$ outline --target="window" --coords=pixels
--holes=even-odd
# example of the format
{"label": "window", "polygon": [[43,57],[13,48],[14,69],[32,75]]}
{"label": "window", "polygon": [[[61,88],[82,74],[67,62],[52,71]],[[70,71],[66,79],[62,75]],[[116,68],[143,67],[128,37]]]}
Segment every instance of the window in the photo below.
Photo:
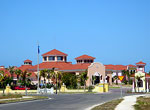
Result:
{"label": "window", "polygon": [[63,59],[63,57],[62,56],[58,56],[57,59],[58,61],[62,61]]}
{"label": "window", "polygon": [[55,56],[49,56],[49,61],[54,61],[55,60]]}
{"label": "window", "polygon": [[47,57],[44,57],[44,61],[47,61]]}
{"label": "window", "polygon": [[93,60],[90,60],[90,63],[93,63]]}

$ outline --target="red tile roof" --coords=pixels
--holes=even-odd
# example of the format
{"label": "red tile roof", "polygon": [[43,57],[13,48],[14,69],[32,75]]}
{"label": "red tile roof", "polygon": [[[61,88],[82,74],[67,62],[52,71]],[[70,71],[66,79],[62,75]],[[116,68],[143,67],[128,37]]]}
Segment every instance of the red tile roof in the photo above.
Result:
{"label": "red tile roof", "polygon": [[[74,65],[69,62],[70,63],[66,62],[42,62],[44,63],[40,63],[39,66],[40,69],[50,69],[55,68],[59,70],[77,70],[84,69],[88,69],[88,67],[90,64],[89,63],[79,64],[74,64]],[[37,70],[37,65],[34,66],[29,69],[30,70]]]}
{"label": "red tile roof", "polygon": [[106,69],[117,70],[127,70],[127,66],[121,65],[105,65]]}
{"label": "red tile roof", "polygon": [[[42,62],[44,63],[40,63],[39,66],[40,69],[50,69],[54,68],[61,69],[67,66],[71,66],[72,64],[71,63],[63,62]],[[37,69],[37,65],[34,66],[29,69],[33,69],[36,70]]]}
{"label": "red tile roof", "polygon": [[80,64],[76,64],[69,66],[65,67],[61,70],[83,70],[88,69],[88,66],[92,65],[89,63],[78,63]]}
{"label": "red tile roof", "polygon": [[129,64],[129,65],[126,66],[130,67],[137,67],[135,65]]}
{"label": "red tile roof", "polygon": [[81,55],[83,56],[78,56],[80,57],[75,58],[76,60],[83,59],[94,59],[96,58],[91,56],[85,55]]}
{"label": "red tile roof", "polygon": [[146,73],[146,77],[150,77],[150,75]]}
{"label": "red tile roof", "polygon": [[61,55],[66,56],[68,55],[58,50],[54,49],[48,52],[43,54],[42,56],[57,55]]}
{"label": "red tile roof", "polygon": [[32,61],[28,59],[23,62],[32,62]]}
{"label": "red tile roof", "polygon": [[141,65],[139,64],[143,65],[145,65],[147,64],[141,61],[137,63],[135,64],[137,65]]}
{"label": "red tile roof", "polygon": [[17,69],[19,69],[23,71],[26,71],[32,67],[34,66],[31,65],[22,65],[22,66]]}

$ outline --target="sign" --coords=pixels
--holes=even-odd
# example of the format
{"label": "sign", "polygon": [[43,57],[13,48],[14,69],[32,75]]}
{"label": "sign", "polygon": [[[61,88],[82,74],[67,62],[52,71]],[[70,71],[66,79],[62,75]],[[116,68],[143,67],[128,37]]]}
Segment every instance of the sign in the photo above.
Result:
{"label": "sign", "polygon": [[121,82],[124,78],[124,76],[118,76],[118,77]]}

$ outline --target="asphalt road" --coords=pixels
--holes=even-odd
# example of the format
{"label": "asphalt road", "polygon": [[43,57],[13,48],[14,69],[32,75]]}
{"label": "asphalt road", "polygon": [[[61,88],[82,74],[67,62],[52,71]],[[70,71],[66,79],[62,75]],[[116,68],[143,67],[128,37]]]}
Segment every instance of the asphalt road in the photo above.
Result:
{"label": "asphalt road", "polygon": [[[48,96],[52,99],[46,100],[33,101],[20,103],[0,104],[0,110],[85,110],[85,109],[98,104],[109,101],[110,100],[115,99],[120,97],[120,89],[111,89],[109,93],[93,94],[64,94],[54,95],[50,95]],[[128,89],[126,88],[123,89],[123,93],[124,97],[126,95],[129,95],[124,92]]]}

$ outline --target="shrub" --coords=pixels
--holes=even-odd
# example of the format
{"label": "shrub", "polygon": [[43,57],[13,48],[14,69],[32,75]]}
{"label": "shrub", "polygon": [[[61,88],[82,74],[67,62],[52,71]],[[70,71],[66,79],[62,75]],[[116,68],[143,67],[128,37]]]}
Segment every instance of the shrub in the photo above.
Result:
{"label": "shrub", "polygon": [[129,82],[126,80],[124,80],[123,83],[126,84]]}
{"label": "shrub", "polygon": [[67,73],[63,73],[62,76],[62,83],[64,83],[65,84],[67,88],[74,89],[78,88],[77,87],[77,78],[75,74]]}
{"label": "shrub", "polygon": [[89,86],[88,88],[88,92],[93,92],[91,91],[95,88],[93,86]]}

